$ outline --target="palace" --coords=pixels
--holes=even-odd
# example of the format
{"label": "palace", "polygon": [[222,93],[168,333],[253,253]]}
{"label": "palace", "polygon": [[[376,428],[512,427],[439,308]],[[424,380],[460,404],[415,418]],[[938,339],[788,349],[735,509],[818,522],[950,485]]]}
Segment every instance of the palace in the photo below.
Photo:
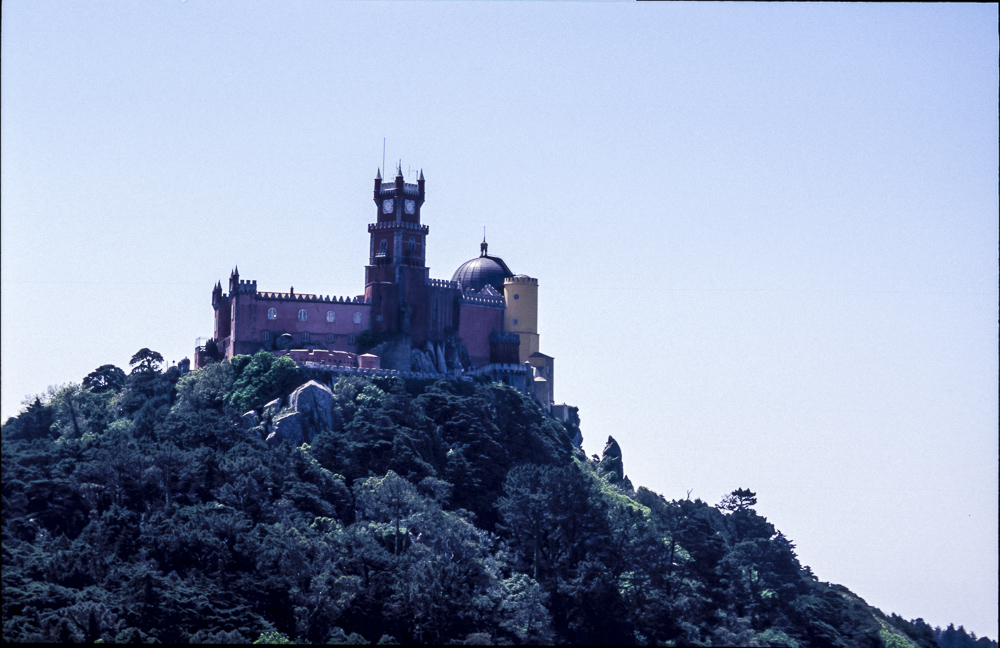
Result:
{"label": "palace", "polygon": [[536,400],[547,411],[564,419],[568,407],[553,404],[554,359],[539,351],[537,279],[512,272],[501,258],[489,255],[485,239],[479,256],[460,265],[449,280],[431,279],[425,261],[429,228],[420,221],[425,198],[425,178],[421,170],[416,184],[405,182],[400,164],[392,181],[384,181],[379,170],[374,181],[375,222],[368,225],[370,248],[363,295],[337,297],[290,292],[267,292],[258,290],[256,281],[241,279],[237,268],[230,275],[227,292],[219,281],[211,294],[216,319],[213,338],[195,349],[195,367],[203,366],[210,358],[220,360],[263,350],[289,356],[306,366],[338,371],[392,371],[425,375],[482,376],[513,385]]}

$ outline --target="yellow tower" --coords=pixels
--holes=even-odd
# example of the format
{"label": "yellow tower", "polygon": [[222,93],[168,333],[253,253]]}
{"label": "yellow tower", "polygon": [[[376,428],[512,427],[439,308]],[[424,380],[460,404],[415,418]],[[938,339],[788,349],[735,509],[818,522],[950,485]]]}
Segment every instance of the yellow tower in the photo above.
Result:
{"label": "yellow tower", "polygon": [[537,321],[538,303],[538,283],[537,279],[522,275],[516,275],[504,280],[504,294],[506,305],[504,328],[505,332],[518,334],[520,339],[519,352],[519,362],[524,363],[534,353],[539,352],[539,338]]}

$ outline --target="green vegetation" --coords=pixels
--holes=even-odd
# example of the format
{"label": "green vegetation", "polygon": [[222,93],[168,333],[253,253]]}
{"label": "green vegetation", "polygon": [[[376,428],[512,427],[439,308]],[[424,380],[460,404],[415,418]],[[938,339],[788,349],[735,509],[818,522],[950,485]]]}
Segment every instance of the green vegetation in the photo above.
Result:
{"label": "green vegetation", "polygon": [[643,487],[637,490],[573,446],[578,421],[564,427],[510,387],[447,381],[405,383],[397,378],[343,378],[334,385],[332,423],[300,447],[264,444],[257,428],[247,430],[238,415],[286,394],[304,380],[292,361],[262,353],[181,375],[175,367],[162,372],[160,355],[143,348],[133,359],[131,374],[104,364],[78,384],[51,390],[2,426],[3,640],[19,642],[487,643],[660,644],[671,645],[996,647],[995,642],[880,613],[842,587],[820,582],[796,557],[794,545],[755,511],[756,493],[738,488],[717,508],[698,500],[669,501]]}

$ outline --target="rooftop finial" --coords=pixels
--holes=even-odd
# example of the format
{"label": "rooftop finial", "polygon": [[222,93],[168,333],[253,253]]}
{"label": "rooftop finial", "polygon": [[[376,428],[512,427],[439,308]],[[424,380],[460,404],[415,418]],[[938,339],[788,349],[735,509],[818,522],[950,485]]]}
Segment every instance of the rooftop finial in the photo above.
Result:
{"label": "rooftop finial", "polygon": [[486,229],[484,225],[484,237],[480,247],[481,247],[481,256],[487,256],[488,245],[486,239]]}
{"label": "rooftop finial", "polygon": [[379,169],[377,172],[376,178],[377,180],[381,180],[382,178],[381,174],[381,170]]}
{"label": "rooftop finial", "polygon": [[397,166],[397,177],[401,177],[403,176],[401,168],[401,160],[399,160]]}

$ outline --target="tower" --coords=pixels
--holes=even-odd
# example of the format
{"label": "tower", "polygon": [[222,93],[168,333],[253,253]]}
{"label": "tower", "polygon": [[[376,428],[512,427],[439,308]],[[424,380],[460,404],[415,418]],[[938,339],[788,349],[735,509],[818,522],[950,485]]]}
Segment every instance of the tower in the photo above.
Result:
{"label": "tower", "polygon": [[405,181],[399,164],[393,182],[384,182],[380,170],[375,177],[373,197],[376,207],[376,222],[369,224],[370,244],[370,260],[366,267],[365,298],[372,302],[372,330],[376,332],[397,332],[410,335],[416,344],[427,339],[428,320],[427,297],[429,272],[425,262],[426,238],[430,228],[420,223],[420,215],[425,196],[425,179],[421,169],[416,185]]}
{"label": "tower", "polygon": [[519,363],[527,362],[531,355],[539,351],[538,317],[538,283],[537,279],[521,274],[505,279],[503,286],[506,305],[504,320],[504,331],[508,333],[515,333],[520,337],[519,356]]}

